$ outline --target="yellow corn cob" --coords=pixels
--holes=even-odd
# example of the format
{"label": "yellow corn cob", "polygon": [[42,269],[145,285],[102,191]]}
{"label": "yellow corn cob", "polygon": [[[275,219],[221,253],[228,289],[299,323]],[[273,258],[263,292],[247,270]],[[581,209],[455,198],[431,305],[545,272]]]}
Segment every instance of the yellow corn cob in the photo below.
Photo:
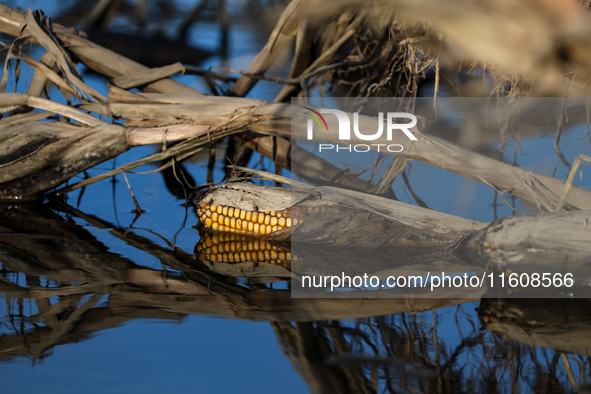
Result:
{"label": "yellow corn cob", "polygon": [[199,220],[205,229],[223,232],[256,236],[268,234],[288,228],[299,224],[300,220],[291,217],[291,210],[289,209],[279,212],[261,212],[245,211],[235,207],[209,205],[202,201],[197,212]]}

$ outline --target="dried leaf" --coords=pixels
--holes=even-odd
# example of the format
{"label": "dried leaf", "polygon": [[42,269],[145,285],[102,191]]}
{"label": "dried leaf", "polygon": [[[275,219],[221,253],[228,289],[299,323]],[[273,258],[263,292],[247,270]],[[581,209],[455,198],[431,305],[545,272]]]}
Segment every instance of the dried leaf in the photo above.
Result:
{"label": "dried leaf", "polygon": [[[30,8],[25,17],[26,22],[30,32],[34,35],[36,40],[50,52],[54,57],[59,68],[67,77],[67,81],[71,84],[73,88],[78,89],[95,100],[103,103],[107,101],[105,97],[89,86],[84,82],[79,72],[75,67],[67,52],[64,50],[51,30],[42,28],[38,23]],[[43,21],[43,16],[41,12],[40,17]]]}

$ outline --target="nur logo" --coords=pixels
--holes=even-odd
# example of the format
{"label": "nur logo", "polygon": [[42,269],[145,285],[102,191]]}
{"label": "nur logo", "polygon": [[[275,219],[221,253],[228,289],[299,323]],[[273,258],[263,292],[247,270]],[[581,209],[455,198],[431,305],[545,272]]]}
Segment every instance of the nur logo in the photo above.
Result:
{"label": "nur logo", "polygon": [[[313,119],[319,125],[320,129],[325,128],[328,133],[329,130],[328,125],[322,114],[332,114],[336,115],[339,126],[339,140],[351,140],[351,122],[349,116],[343,111],[331,109],[320,109],[320,112],[308,107],[303,107],[311,112],[302,112],[312,118],[307,120],[307,140],[313,140]],[[392,142],[393,130],[401,130],[412,142],[418,139],[408,130],[417,125],[417,119],[415,115],[408,113],[392,112],[388,112],[386,116],[387,121],[386,126],[387,140]],[[362,134],[359,128],[359,115],[356,111],[353,115],[353,131],[357,139],[365,141],[373,141],[378,139],[382,136],[384,129],[384,113],[380,112],[378,115],[377,130],[374,134]],[[353,149],[357,152],[365,152],[371,149],[369,145],[365,144],[358,144],[347,148],[341,147],[339,149]],[[387,145],[387,150],[392,153],[403,151],[403,146],[399,144]],[[399,119],[401,118],[411,119],[409,123],[404,123],[400,124],[394,123],[394,119]],[[323,149],[334,149],[334,144],[320,144],[320,152]],[[380,146],[386,146],[386,144],[370,144],[380,150]],[[339,147],[337,144],[336,150],[338,153]]]}

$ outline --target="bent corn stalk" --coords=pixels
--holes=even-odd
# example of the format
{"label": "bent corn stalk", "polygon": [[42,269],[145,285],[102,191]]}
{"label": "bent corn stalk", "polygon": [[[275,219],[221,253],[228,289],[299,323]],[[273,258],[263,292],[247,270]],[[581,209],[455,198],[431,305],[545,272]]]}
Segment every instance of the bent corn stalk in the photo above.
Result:
{"label": "bent corn stalk", "polygon": [[[548,211],[555,209],[566,182],[495,160],[437,137],[422,133],[416,127],[411,129],[417,140],[403,142],[404,150],[395,154],[402,158],[421,161],[487,185],[493,185],[497,190],[507,192],[537,204],[541,208]],[[229,118],[238,111],[245,111],[248,122],[246,129],[263,134],[271,134],[286,138],[307,139],[306,125],[291,121],[291,106],[286,104],[274,104],[259,100],[243,98],[215,97],[191,97],[175,95],[162,95],[140,94],[146,98],[175,105],[163,106],[156,104],[114,104],[109,106],[110,114],[134,122],[157,117],[164,120],[183,118],[195,125],[210,125],[214,122]],[[565,200],[568,208],[591,209],[591,192],[573,185]],[[337,144],[341,143],[337,135],[323,129],[314,132],[315,141]],[[377,119],[361,115],[359,119],[360,129],[377,130]],[[328,129],[337,130],[339,126],[336,117],[326,117]],[[388,143],[385,136],[374,141],[375,145]],[[352,135],[349,143],[367,143]]]}

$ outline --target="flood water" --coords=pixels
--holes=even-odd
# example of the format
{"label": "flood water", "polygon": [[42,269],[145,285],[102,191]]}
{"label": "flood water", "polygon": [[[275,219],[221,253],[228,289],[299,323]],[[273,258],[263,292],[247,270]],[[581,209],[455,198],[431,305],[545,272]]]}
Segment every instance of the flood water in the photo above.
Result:
{"label": "flood water", "polygon": [[[162,172],[126,175],[143,212],[138,218],[126,182],[121,175],[70,193],[66,200],[23,205],[0,205],[0,373],[4,393],[29,393],[39,391],[50,393],[215,392],[301,393],[306,392],[556,392],[591,391],[591,302],[585,299],[539,300],[516,299],[324,300],[292,299],[287,284],[223,277],[212,272],[195,258],[194,250],[199,239],[196,212],[168,188]],[[408,176],[414,192],[432,209],[485,223],[514,213],[491,188],[420,162],[413,162]],[[565,179],[568,170],[554,153],[554,130],[544,134],[523,137],[518,143],[511,139],[505,148],[504,161],[547,175]],[[267,39],[244,19],[230,29],[229,56],[225,61],[215,54],[200,66],[220,65],[244,70]],[[568,161],[591,150],[584,125],[566,129],[560,144]],[[216,48],[219,38],[216,22],[203,22],[191,30],[190,43],[212,50]],[[153,153],[156,148],[143,146],[87,172],[89,177]],[[208,154],[201,153],[182,164],[198,185],[206,182]],[[248,96],[271,100],[281,87],[265,82],[258,85]],[[393,184],[399,200],[417,205],[400,176]],[[483,143],[470,146],[482,152],[496,152],[501,140],[488,136]],[[85,76],[95,89],[106,95],[105,80],[90,74]],[[224,163],[220,147],[214,174],[215,181],[223,179]],[[272,163],[255,155],[249,165],[273,171]],[[31,8],[44,8],[49,16],[58,15],[56,4],[31,3]],[[196,77],[182,76],[178,80],[204,91],[204,84]],[[533,212],[535,208],[517,199],[514,204],[522,211]],[[576,183],[591,189],[588,176]],[[157,169],[156,165],[137,168],[137,172]]]}

